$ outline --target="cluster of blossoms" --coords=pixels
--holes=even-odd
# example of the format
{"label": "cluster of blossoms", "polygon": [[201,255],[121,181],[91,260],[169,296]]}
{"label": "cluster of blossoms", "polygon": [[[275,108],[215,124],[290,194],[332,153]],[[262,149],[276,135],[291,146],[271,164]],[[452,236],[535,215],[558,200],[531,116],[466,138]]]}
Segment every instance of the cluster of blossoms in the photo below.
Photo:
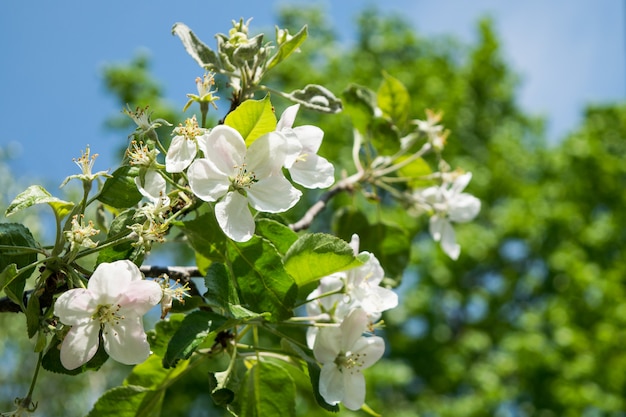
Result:
{"label": "cluster of blossoms", "polygon": [[[364,264],[358,267],[322,278],[318,287],[308,296],[307,315],[318,323],[322,323],[321,327],[310,327],[307,334],[307,343],[313,350],[315,357],[322,365],[320,380],[320,394],[330,404],[343,403],[348,409],[357,410],[365,403],[365,379],[361,370],[368,368],[381,358],[385,348],[383,338],[376,336],[364,336],[364,332],[373,331],[374,323],[380,319],[382,312],[398,306],[398,297],[393,291],[380,286],[384,276],[384,272],[377,258],[372,253],[362,252],[368,259]],[[350,243],[355,254],[359,256],[359,238],[354,234]]]}

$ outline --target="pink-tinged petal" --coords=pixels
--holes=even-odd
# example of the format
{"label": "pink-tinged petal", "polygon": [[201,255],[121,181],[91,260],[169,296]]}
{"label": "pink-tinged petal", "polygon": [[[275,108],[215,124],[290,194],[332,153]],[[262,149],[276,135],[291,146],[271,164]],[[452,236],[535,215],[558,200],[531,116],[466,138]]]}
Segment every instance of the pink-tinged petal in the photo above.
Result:
{"label": "pink-tinged petal", "polygon": [[142,280],[140,281],[133,281],[126,289],[119,299],[118,302],[121,308],[118,314],[125,315],[127,311],[131,311],[137,315],[142,316],[148,312],[153,307],[158,304],[161,300],[163,293],[161,286],[153,281]]}
{"label": "pink-tinged petal", "polygon": [[383,356],[385,349],[384,339],[377,336],[373,336],[369,337],[360,337],[352,347],[351,351],[352,355],[358,355],[359,369],[365,369],[371,366],[379,360]]}
{"label": "pink-tinged petal", "polygon": [[446,222],[443,228],[441,238],[440,244],[444,252],[452,259],[457,260],[460,254],[460,245],[456,243],[455,232],[450,222]]}
{"label": "pink-tinged petal", "polygon": [[344,377],[335,364],[331,362],[332,363],[325,363],[321,370],[319,385],[320,394],[329,405],[334,405],[343,400],[344,396]]}
{"label": "pink-tinged petal", "polygon": [[172,140],[165,159],[166,171],[172,173],[176,173],[181,172],[191,164],[197,153],[197,145],[193,140],[189,140],[184,136],[175,136]]}
{"label": "pink-tinged petal", "polygon": [[348,409],[355,411],[361,408],[365,401],[366,390],[365,377],[360,371],[355,370],[351,372],[344,370],[343,377],[344,392],[343,395],[342,404]]}
{"label": "pink-tinged petal", "polygon": [[218,125],[210,132],[205,141],[206,145],[202,145],[207,149],[203,149],[206,158],[209,159],[216,168],[218,172],[225,174],[227,176],[234,176],[237,167],[241,166],[244,162],[244,160],[247,150],[244,140],[238,131],[229,126],[223,125]]}
{"label": "pink-tinged petal", "polygon": [[111,358],[123,364],[132,365],[140,363],[146,360],[150,353],[150,349],[144,329],[141,317],[137,316],[125,318],[115,325],[108,324],[103,327],[103,338],[105,350]]}
{"label": "pink-tinged petal", "polygon": [[254,172],[258,179],[262,179],[271,175],[275,175],[280,174],[286,158],[288,149],[287,140],[281,133],[275,132],[271,132],[260,137],[253,142],[248,149],[246,157],[246,164],[249,172]]}
{"label": "pink-tinged petal", "polygon": [[141,183],[141,177],[137,176],[134,180],[139,192],[155,204],[165,197],[165,202],[162,204],[169,204],[169,199],[166,195],[166,181],[156,170],[148,170],[145,175],[144,180],[144,184]]}
{"label": "pink-tinged petal", "polygon": [[78,368],[90,360],[95,354],[98,348],[99,342],[99,331],[100,329],[99,322],[93,320],[88,323],[72,327],[65,337],[61,345],[60,358],[62,364],[66,369],[71,370]]}
{"label": "pink-tinged petal", "polygon": [[57,315],[62,323],[68,325],[80,325],[89,322],[97,307],[97,302],[89,290],[80,288],[82,289],[72,289],[65,292],[56,300],[54,308],[54,314]]}
{"label": "pink-tinged petal", "polygon": [[130,261],[126,260],[121,260],[110,263],[102,263],[98,265],[88,283],[88,290],[91,291],[98,304],[111,304],[117,301],[120,295],[123,294],[126,288],[132,281],[141,280],[143,277],[138,267]]}
{"label": "pink-tinged petal", "polygon": [[192,163],[187,172],[190,187],[193,193],[201,199],[212,203],[227,193],[230,185],[230,181],[227,176],[221,172],[207,159],[198,159]]}
{"label": "pink-tinged petal", "polygon": [[298,190],[285,178],[281,175],[268,177],[253,184],[248,191],[248,197],[251,206],[258,210],[263,212],[278,213],[283,212],[293,207],[300,199],[302,192]]}
{"label": "pink-tinged petal", "polygon": [[305,157],[306,159],[299,159],[295,161],[289,170],[293,181],[307,188],[326,188],[333,184],[335,180],[334,175],[334,166],[324,158],[314,154],[310,154]]}
{"label": "pink-tinged petal", "polygon": [[329,363],[333,364],[341,351],[341,342],[342,336],[340,327],[324,327],[319,330],[313,349],[313,352],[316,359],[323,364]]}
{"label": "pink-tinged petal", "polygon": [[323,138],[324,134],[323,130],[316,126],[308,125],[300,126],[293,129],[294,132],[297,136],[302,145],[304,151],[310,153],[316,154],[320,148]]}
{"label": "pink-tinged petal", "polygon": [[278,131],[292,127],[298,112],[300,104],[295,104],[285,109],[282,114],[277,124],[276,129]]}
{"label": "pink-tinged petal", "polygon": [[253,236],[255,228],[254,220],[248,206],[248,200],[243,196],[237,192],[229,192],[226,197],[215,205],[215,214],[219,225],[226,235],[231,239],[238,242],[243,242],[247,241]]}
{"label": "pink-tinged petal", "polygon": [[365,311],[360,308],[356,308],[349,313],[340,326],[341,332],[341,345],[340,347],[341,351],[346,352],[351,351],[353,346],[365,331],[369,323],[369,320]]}
{"label": "pink-tinged petal", "polygon": [[470,194],[462,193],[455,197],[452,201],[449,202],[449,206],[448,215],[451,221],[462,223],[472,221],[478,214],[481,207],[481,201]]}

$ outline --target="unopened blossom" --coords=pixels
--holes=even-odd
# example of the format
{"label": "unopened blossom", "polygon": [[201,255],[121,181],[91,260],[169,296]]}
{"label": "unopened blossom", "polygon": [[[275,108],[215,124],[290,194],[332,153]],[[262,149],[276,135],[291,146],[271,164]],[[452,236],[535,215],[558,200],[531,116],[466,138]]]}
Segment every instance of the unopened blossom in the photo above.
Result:
{"label": "unopened blossom", "polygon": [[71,229],[65,232],[65,238],[70,244],[70,252],[82,247],[85,248],[93,248],[97,246],[97,242],[91,241],[91,237],[99,233],[100,231],[94,228],[93,222],[90,220],[85,226],[83,220],[84,216],[81,214],[80,218],[76,215],[72,217],[71,224]]}
{"label": "unopened blossom", "polygon": [[296,127],[292,127],[299,107],[297,104],[287,108],[283,113],[277,125],[276,130],[282,133],[287,140],[288,146],[288,153],[285,162],[285,166],[289,171],[293,181],[307,188],[326,188],[334,183],[334,166],[327,160],[317,154],[322,142],[324,133],[320,128],[310,125],[305,125]]}
{"label": "unopened blossom", "polygon": [[175,135],[172,140],[165,159],[166,171],[172,173],[182,172],[189,166],[196,156],[198,148],[198,140],[207,134],[207,130],[199,127],[195,116],[186,120],[184,125],[180,124],[174,131]]}
{"label": "unopened blossom", "polygon": [[371,366],[381,358],[385,351],[384,340],[379,336],[362,336],[368,329],[369,321],[366,312],[359,308],[355,308],[338,327],[321,327],[313,348],[314,357],[322,364],[319,385],[320,394],[328,404],[334,405],[340,402],[347,408],[351,410],[357,410],[361,408],[365,401],[366,388],[363,370]]}
{"label": "unopened blossom", "polygon": [[144,280],[138,267],[127,259],[110,263],[100,263],[93,273],[86,288],[71,289],[62,294],[55,303],[54,310],[61,323],[71,326],[61,345],[60,359],[64,367],[70,370],[75,369],[86,363],[96,354],[100,341],[100,334],[106,351],[111,358],[124,364],[135,364],[143,362],[150,355],[150,349],[142,323],[142,316],[160,301],[162,297],[161,287],[156,282]]}
{"label": "unopened blossom", "polygon": [[187,170],[191,191],[203,201],[215,202],[215,212],[218,223],[228,237],[239,242],[248,241],[256,230],[254,220],[248,204],[258,211],[276,213],[286,211],[296,204],[302,194],[283,175],[281,170],[286,156],[286,144],[282,135],[273,132],[256,139],[248,149],[239,131],[225,125],[219,125],[212,130],[206,139],[199,144],[206,157],[195,160]]}
{"label": "unopened blossom", "polygon": [[470,182],[472,175],[470,172],[457,176],[451,182],[447,181],[440,186],[430,187],[420,191],[416,195],[419,204],[427,204],[434,212],[429,221],[429,230],[434,240],[440,244],[445,253],[454,260],[458,259],[460,252],[460,246],[456,241],[455,232],[452,226],[452,222],[463,223],[471,221],[478,215],[481,205],[480,200],[470,194],[462,192]]}

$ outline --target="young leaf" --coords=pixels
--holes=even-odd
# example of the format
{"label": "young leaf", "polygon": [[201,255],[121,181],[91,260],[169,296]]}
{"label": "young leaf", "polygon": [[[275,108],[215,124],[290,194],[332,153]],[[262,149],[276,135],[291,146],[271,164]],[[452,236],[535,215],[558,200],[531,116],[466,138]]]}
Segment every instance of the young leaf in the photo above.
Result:
{"label": "young leaf", "polygon": [[0,284],[0,291],[3,290],[8,297],[18,305],[23,306],[22,299],[26,280],[31,274],[34,268],[29,268],[23,271],[17,271],[37,261],[37,253],[27,248],[36,248],[37,244],[28,228],[18,223],[0,223],[0,245],[5,246],[12,246],[16,249],[0,249]]}
{"label": "young leaf", "polygon": [[385,115],[389,117],[400,130],[403,130],[408,120],[410,112],[410,97],[406,88],[400,81],[383,71],[383,81],[378,91],[377,96],[378,105]]}
{"label": "young leaf", "polygon": [[316,233],[318,234],[307,234],[300,237],[291,247],[285,256],[284,260],[285,268],[290,275],[295,279],[297,285],[301,287],[333,273],[359,266],[361,263],[355,256],[353,250],[348,243],[343,240],[328,234]]}
{"label": "young leaf", "polygon": [[52,196],[49,192],[39,185],[32,185],[17,196],[16,196],[7,209],[5,213],[7,217],[11,216],[19,211],[34,205],[48,203],[51,207],[59,219],[62,218],[68,214],[74,205],[74,203],[64,201]]}
{"label": "young leaf", "polygon": [[[152,391],[143,387],[128,385],[113,388],[108,391],[101,397],[97,401],[87,417],[106,417],[110,416],[123,417],[136,417],[140,416],[151,417],[156,417],[160,415],[160,411],[164,395],[164,391]],[[140,409],[143,411],[141,414]]]}
{"label": "young leaf", "polygon": [[225,321],[224,317],[214,313],[200,310],[187,314],[176,333],[172,337],[164,357],[163,364],[164,368],[174,367],[180,359],[188,359],[195,350],[207,337],[211,331],[211,329],[215,329],[222,325]]}
{"label": "young leaf", "polygon": [[187,361],[180,361],[175,369],[163,369],[161,357],[157,355],[151,355],[147,360],[142,363],[135,366],[132,371],[124,381],[124,385],[130,385],[139,386],[154,390],[158,390],[162,388],[167,381],[175,378],[186,370],[189,362]]}
{"label": "young leaf", "polygon": [[116,208],[123,209],[133,206],[141,200],[142,196],[137,189],[134,179],[139,173],[139,167],[122,166],[113,172],[112,176],[106,180],[97,198],[97,199],[103,203]]}
{"label": "young leaf", "polygon": [[298,239],[298,235],[287,226],[280,223],[274,220],[263,218],[257,219],[255,233],[264,238],[273,244],[281,255],[284,255],[294,242]]}
{"label": "young leaf", "polygon": [[33,292],[28,301],[26,313],[26,318],[28,338],[32,338],[36,334],[39,329],[40,321],[40,316],[41,312],[40,307],[39,297]]}
{"label": "young leaf", "polygon": [[192,220],[181,222],[175,222],[174,224],[181,229],[187,238],[191,246],[196,252],[201,254],[205,258],[212,261],[220,262],[224,261],[224,255],[226,251],[226,243],[227,239],[224,235],[216,221],[215,216],[212,212],[205,212]]}
{"label": "young leaf", "polygon": [[366,134],[375,114],[380,111],[377,106],[376,94],[368,88],[351,83],[342,95],[345,106],[345,110],[352,120],[353,125],[362,135]]}
{"label": "young leaf", "polygon": [[312,84],[307,86],[302,90],[295,90],[285,96],[293,101],[302,105],[307,108],[326,113],[339,113],[342,109],[342,105],[341,100],[337,98],[334,94],[324,87]]}
{"label": "young leaf", "polygon": [[259,137],[276,129],[277,122],[269,96],[268,94],[263,100],[248,100],[244,102],[233,111],[227,115],[224,123],[229,126],[237,130],[243,137],[247,146],[249,146]]}
{"label": "young leaf", "polygon": [[182,23],[175,23],[172,28],[172,34],[178,36],[189,55],[202,67],[206,69],[214,69],[216,70],[220,68],[220,61],[216,53],[212,49],[207,46],[200,40],[196,36],[189,27]]}
{"label": "young leaf", "polygon": [[299,48],[299,47],[306,39],[308,35],[307,26],[305,25],[294,35],[289,39],[280,45],[276,54],[271,57],[266,67],[268,71],[278,64],[284,60]]}
{"label": "young leaf", "polygon": [[[106,247],[99,252],[96,264],[107,262],[113,262],[118,260],[127,259],[132,261],[141,263],[144,253],[141,247],[136,247],[132,245],[133,242],[127,241],[114,246]],[[135,218],[136,210],[131,208],[123,211],[113,219],[107,237],[109,238],[122,235],[129,232],[128,226],[138,223],[142,223],[146,217],[139,218]]]}
{"label": "young leaf", "polygon": [[241,406],[241,417],[289,416],[295,416],[295,385],[293,379],[283,367],[275,363],[269,362],[258,362],[249,369],[244,378],[241,388],[240,396]]}
{"label": "young leaf", "polygon": [[249,241],[240,243],[230,241],[228,252],[232,267],[232,275],[236,278],[240,291],[241,300],[246,308],[258,313],[269,312],[272,320],[281,320],[293,316],[292,309],[295,303],[297,289],[293,280],[285,270],[280,256],[273,245],[266,240],[254,235]]}
{"label": "young leaf", "polygon": [[156,355],[163,357],[165,356],[169,342],[175,333],[177,332],[186,316],[185,314],[170,314],[168,319],[162,320],[156,323],[155,329],[147,332],[147,339],[150,345],[151,351]]}

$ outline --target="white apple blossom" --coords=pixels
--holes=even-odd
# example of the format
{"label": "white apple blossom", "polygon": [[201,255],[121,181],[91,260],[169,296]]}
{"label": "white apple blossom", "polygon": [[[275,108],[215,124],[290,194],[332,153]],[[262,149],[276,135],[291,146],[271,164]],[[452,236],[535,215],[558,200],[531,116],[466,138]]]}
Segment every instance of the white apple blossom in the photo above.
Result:
{"label": "white apple blossom", "polygon": [[293,181],[307,188],[326,188],[334,183],[334,166],[327,160],[317,154],[322,142],[324,133],[320,128],[310,125],[299,126],[294,128],[292,127],[299,107],[298,103],[287,108],[283,113],[277,125],[276,130],[284,135],[287,140],[288,146],[288,154],[285,162],[285,166],[289,171]]}
{"label": "white apple blossom", "polygon": [[99,345],[100,333],[104,344],[104,348],[111,358],[124,364],[135,364],[143,362],[150,355],[150,349],[142,323],[142,316],[162,299],[162,289],[156,282],[144,280],[138,267],[127,259],[110,263],[101,263],[93,273],[86,288],[71,289],[62,294],[55,303],[54,311],[62,323],[71,327],[61,346],[60,359],[64,367],[70,370],[77,368],[89,361],[95,354]]}
{"label": "white apple blossom", "polygon": [[254,220],[248,205],[259,211],[274,213],[286,211],[296,204],[302,193],[294,187],[283,175],[281,171],[286,156],[286,143],[282,135],[272,132],[257,138],[248,149],[239,131],[225,125],[216,126],[204,141],[200,142],[200,146],[206,157],[195,160],[188,169],[187,174],[192,192],[201,199],[210,202],[216,202],[215,212],[218,223],[228,237],[239,242],[248,241],[252,236],[255,229]]}
{"label": "white apple blossom", "polygon": [[371,366],[383,356],[385,348],[382,337],[374,336],[367,337],[362,335],[367,330],[369,322],[367,315],[362,309],[358,308],[351,311],[344,321],[337,327],[324,327],[320,329],[313,350],[314,356],[322,365],[319,384],[320,394],[328,404],[334,405],[340,402],[347,408],[351,410],[359,410],[364,403],[366,390],[365,379],[362,370]]}
{"label": "white apple blossom", "polygon": [[207,130],[199,127],[194,114],[194,116],[186,120],[184,125],[181,124],[173,130],[176,135],[172,140],[165,159],[166,171],[172,173],[176,173],[184,171],[191,163],[197,155],[198,145],[198,140],[206,136]]}
{"label": "white apple blossom", "polygon": [[170,202],[170,199],[167,194],[166,185],[166,181],[158,171],[149,169],[145,173],[142,177],[141,175],[135,177],[134,180],[139,192],[153,204],[163,206],[169,206]]}
{"label": "white apple blossom", "polygon": [[440,244],[445,253],[454,260],[458,259],[460,252],[460,246],[456,241],[455,232],[452,226],[452,222],[463,223],[471,221],[478,215],[481,205],[480,200],[470,194],[462,192],[470,182],[472,174],[470,172],[457,176],[454,180],[445,182],[440,186],[430,187],[420,191],[416,195],[419,204],[427,204],[434,212],[430,219],[429,230],[434,240]]}

